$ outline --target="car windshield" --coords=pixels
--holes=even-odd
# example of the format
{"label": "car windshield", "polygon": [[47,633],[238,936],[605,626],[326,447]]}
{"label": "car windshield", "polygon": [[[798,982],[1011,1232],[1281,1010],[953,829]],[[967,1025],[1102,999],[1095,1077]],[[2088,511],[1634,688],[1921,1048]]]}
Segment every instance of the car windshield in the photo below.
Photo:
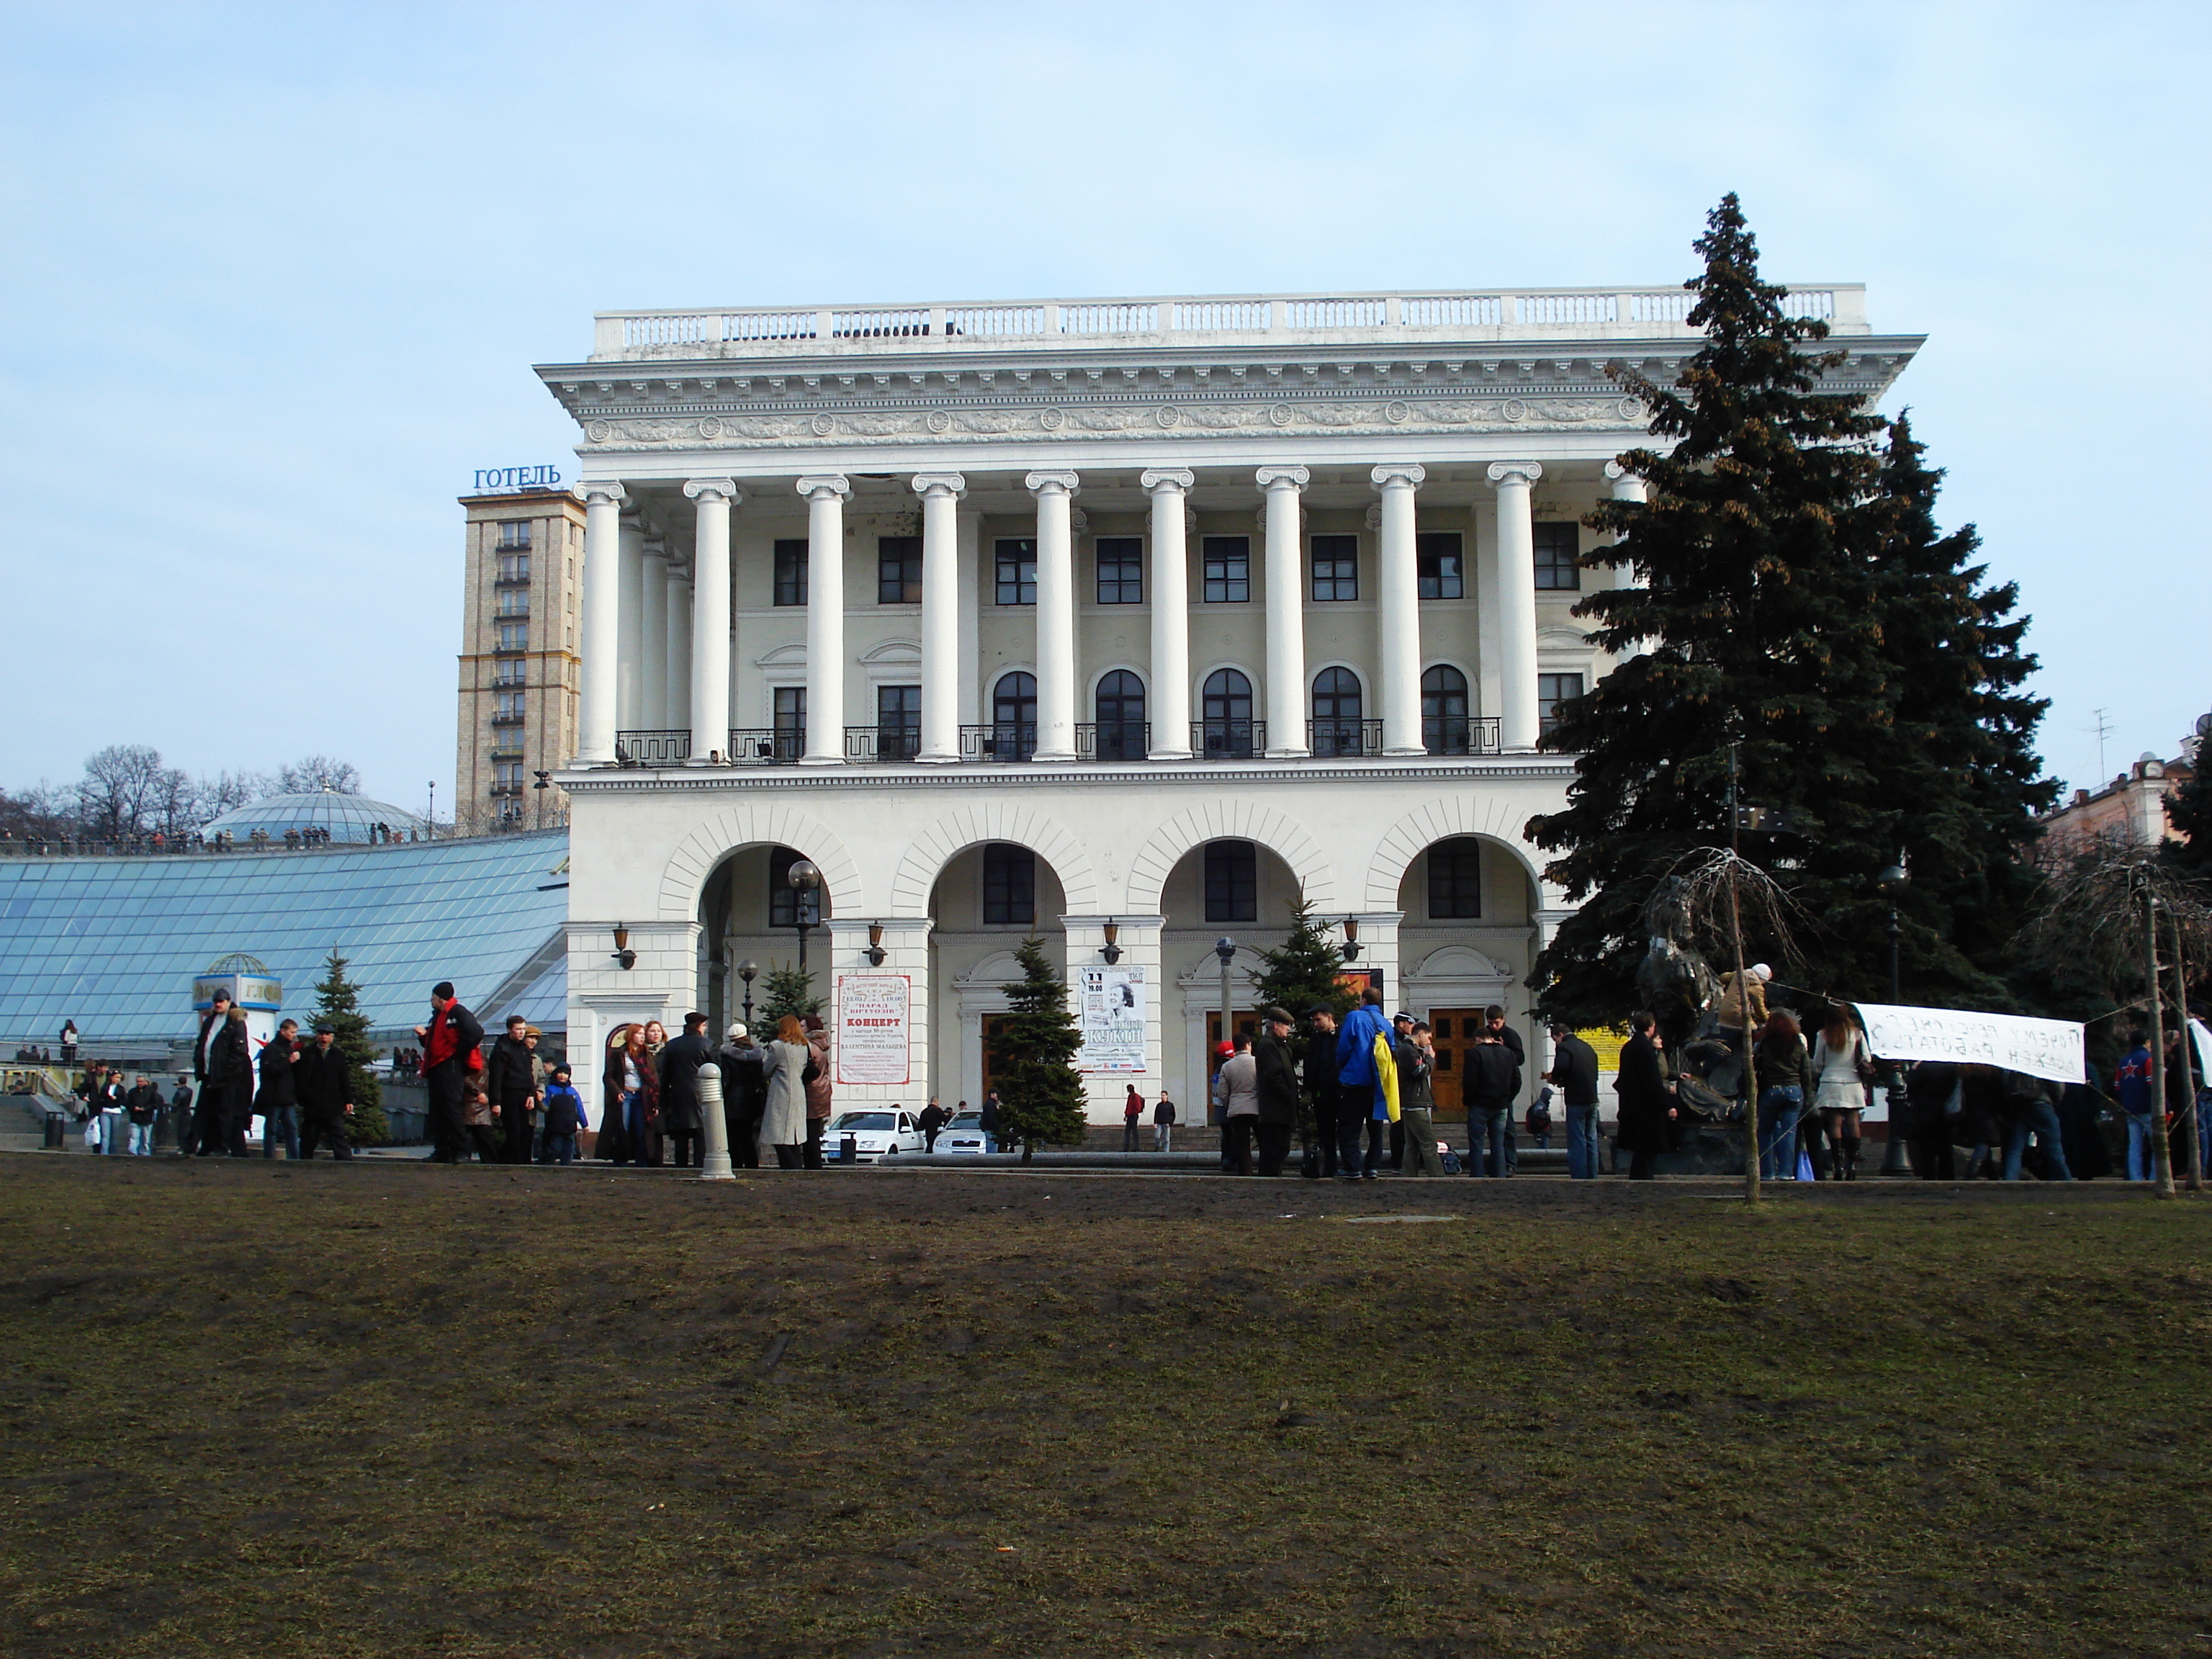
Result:
{"label": "car windshield", "polygon": [[887,1112],[848,1112],[840,1116],[831,1127],[834,1131],[888,1130],[893,1127],[893,1115]]}
{"label": "car windshield", "polygon": [[951,1129],[977,1129],[981,1127],[981,1113],[969,1112],[955,1115],[945,1127]]}

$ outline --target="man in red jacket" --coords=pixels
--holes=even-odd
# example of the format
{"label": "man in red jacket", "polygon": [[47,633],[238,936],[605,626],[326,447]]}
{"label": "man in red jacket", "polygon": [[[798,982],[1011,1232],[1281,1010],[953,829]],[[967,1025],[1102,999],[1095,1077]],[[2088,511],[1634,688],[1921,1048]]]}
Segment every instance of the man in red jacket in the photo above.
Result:
{"label": "man in red jacket", "polygon": [[441,981],[432,991],[433,1014],[428,1024],[414,1028],[423,1044],[422,1067],[434,1147],[431,1161],[458,1164],[468,1161],[471,1142],[463,1115],[463,1088],[468,1060],[482,1043],[483,1029],[474,1016],[458,1001],[453,983]]}

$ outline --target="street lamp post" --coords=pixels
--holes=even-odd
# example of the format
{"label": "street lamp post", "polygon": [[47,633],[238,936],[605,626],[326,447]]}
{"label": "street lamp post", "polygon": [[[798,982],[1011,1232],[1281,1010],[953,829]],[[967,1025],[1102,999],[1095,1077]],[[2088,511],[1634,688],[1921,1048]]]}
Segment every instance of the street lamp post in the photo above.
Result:
{"label": "street lamp post", "polygon": [[799,859],[790,866],[787,879],[795,896],[794,913],[799,940],[798,966],[803,975],[806,970],[806,934],[817,916],[817,898],[821,884],[820,871],[810,860]]}
{"label": "street lamp post", "polygon": [[[1891,1002],[1893,1006],[1902,1005],[1900,957],[1902,930],[1897,901],[1899,891],[1909,878],[1904,854],[1900,851],[1896,860],[1881,873],[1880,880],[1889,898],[1888,936]],[[1886,1152],[1879,1173],[1885,1176],[1909,1176],[1912,1174],[1904,1137],[1897,1132],[1899,1097],[1901,1093],[1901,1067],[1893,1067],[1889,1074]]]}
{"label": "street lamp post", "polygon": [[750,1033],[752,1022],[752,1007],[751,986],[758,972],[757,963],[748,958],[738,963],[737,972],[744,985],[743,1001],[744,1021]]}

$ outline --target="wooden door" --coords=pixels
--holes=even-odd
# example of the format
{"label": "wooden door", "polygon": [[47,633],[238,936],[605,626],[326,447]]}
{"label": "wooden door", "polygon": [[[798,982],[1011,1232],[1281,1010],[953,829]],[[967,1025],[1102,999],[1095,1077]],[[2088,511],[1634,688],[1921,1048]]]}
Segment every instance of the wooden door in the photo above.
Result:
{"label": "wooden door", "polygon": [[994,1086],[992,1037],[1003,1028],[1011,1017],[1006,1014],[986,1014],[981,1019],[981,1091],[969,1109],[980,1109],[982,1098],[992,1091]]}
{"label": "wooden door", "polygon": [[1466,1055],[1474,1036],[1484,1025],[1482,1008],[1438,1008],[1430,1012],[1437,1058],[1431,1084],[1435,1111],[1439,1119],[1463,1117],[1465,1109],[1461,1081],[1465,1071]]}

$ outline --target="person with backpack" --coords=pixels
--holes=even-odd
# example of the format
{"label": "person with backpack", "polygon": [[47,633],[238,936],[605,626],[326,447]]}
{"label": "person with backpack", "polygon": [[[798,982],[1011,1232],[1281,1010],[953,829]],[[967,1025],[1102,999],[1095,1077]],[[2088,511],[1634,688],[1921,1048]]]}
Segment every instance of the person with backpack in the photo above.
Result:
{"label": "person with backpack", "polygon": [[1127,1086],[1124,1106],[1125,1129],[1121,1151],[1125,1152],[1139,1152],[1139,1124],[1143,1115],[1144,1101],[1133,1082]]}

